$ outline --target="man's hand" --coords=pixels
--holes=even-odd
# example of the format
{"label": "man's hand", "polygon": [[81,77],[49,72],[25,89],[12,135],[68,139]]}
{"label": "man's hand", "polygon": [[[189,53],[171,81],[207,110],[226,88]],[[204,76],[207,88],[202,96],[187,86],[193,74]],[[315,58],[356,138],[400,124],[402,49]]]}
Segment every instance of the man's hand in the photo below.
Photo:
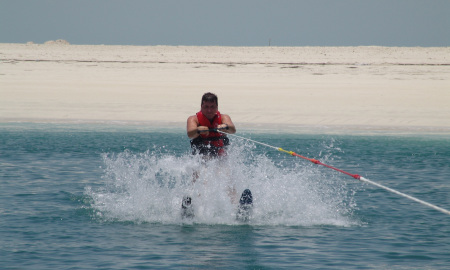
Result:
{"label": "man's hand", "polygon": [[229,129],[228,124],[221,124],[217,126],[217,129],[224,131],[228,130]]}
{"label": "man's hand", "polygon": [[206,126],[198,126],[197,129],[197,133],[200,134],[208,136],[209,134],[209,128]]}

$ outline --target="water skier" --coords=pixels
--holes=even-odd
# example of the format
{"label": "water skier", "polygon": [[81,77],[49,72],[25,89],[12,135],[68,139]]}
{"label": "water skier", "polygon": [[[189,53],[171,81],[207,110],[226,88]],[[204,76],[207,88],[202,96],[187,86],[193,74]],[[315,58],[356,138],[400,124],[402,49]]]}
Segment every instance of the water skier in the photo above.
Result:
{"label": "water skier", "polygon": [[[229,145],[229,140],[225,133],[233,134],[236,133],[236,128],[229,115],[221,114],[218,110],[218,99],[215,94],[208,92],[203,95],[201,101],[201,110],[187,119],[187,135],[191,140],[191,146],[193,150],[193,154],[198,154],[202,155],[207,159],[226,156],[226,146]],[[252,202],[251,194],[249,190],[245,190],[241,197],[240,204],[251,204]],[[185,214],[191,206],[191,197],[185,196],[182,203],[182,209]],[[235,197],[236,192],[233,187],[229,193],[231,198]],[[198,177],[198,173],[194,173],[194,182]],[[190,215],[194,213],[186,213]]]}
{"label": "water skier", "polygon": [[225,134],[211,130],[216,129],[226,133],[233,134],[237,131],[229,115],[221,114],[218,110],[218,99],[216,95],[208,92],[202,96],[201,105],[201,110],[194,115],[190,116],[187,121],[187,135],[191,140],[191,145],[194,154],[199,154],[211,157],[224,156],[225,154],[225,148],[229,143],[229,141]]}

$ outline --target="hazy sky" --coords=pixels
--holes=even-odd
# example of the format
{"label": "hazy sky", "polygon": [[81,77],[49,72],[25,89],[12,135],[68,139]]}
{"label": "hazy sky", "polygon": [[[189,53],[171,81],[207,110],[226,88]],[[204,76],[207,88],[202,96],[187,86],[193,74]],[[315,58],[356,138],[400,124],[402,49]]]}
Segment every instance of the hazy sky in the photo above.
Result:
{"label": "hazy sky", "polygon": [[211,45],[234,46],[266,46],[270,43],[274,46],[344,46],[372,45],[389,46],[450,46],[450,0],[246,0],[80,0],[0,0],[0,43],[24,43],[30,41],[41,43],[50,40],[63,39],[73,44],[149,45]]}

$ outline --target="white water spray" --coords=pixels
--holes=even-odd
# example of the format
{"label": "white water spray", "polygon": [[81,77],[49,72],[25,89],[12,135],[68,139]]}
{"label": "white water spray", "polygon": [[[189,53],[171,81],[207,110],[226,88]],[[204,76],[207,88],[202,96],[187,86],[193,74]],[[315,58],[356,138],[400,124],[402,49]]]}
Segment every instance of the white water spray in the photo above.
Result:
{"label": "white water spray", "polygon": [[345,184],[329,176],[322,176],[318,170],[309,164],[288,168],[278,165],[264,154],[256,155],[249,151],[255,145],[242,142],[234,142],[225,158],[205,161],[201,156],[164,154],[156,152],[134,153],[127,151],[116,154],[104,154],[103,158],[105,163],[104,186],[97,189],[89,188],[86,192],[93,200],[92,206],[101,218],[108,220],[140,222],[155,222],[169,224],[178,224],[182,222],[181,213],[181,202],[184,195],[191,196],[195,214],[194,223],[209,224],[240,224],[236,219],[237,202],[242,191],[247,188],[252,191],[254,200],[253,214],[249,223],[253,225],[285,225],[292,226],[329,225],[348,226],[354,224],[350,217],[353,210],[353,199]]}

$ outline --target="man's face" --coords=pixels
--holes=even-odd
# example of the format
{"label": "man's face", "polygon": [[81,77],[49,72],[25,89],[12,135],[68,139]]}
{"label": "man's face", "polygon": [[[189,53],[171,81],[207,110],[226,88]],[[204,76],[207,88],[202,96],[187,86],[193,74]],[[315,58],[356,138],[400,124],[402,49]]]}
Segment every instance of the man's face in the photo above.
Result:
{"label": "man's face", "polygon": [[201,106],[201,110],[202,114],[208,118],[210,120],[212,120],[217,112],[218,111],[218,107],[216,103],[214,102],[208,102],[204,101]]}

